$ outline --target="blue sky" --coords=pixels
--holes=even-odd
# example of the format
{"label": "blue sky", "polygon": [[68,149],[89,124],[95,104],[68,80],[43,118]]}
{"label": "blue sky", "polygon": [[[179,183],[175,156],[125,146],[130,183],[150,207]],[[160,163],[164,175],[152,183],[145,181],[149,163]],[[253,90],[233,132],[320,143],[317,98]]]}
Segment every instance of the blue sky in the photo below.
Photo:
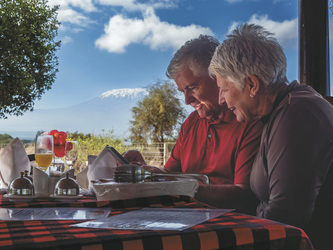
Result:
{"label": "blue sky", "polygon": [[282,45],[287,56],[288,62],[287,76],[290,82],[298,77],[298,1],[292,0],[152,0],[148,1],[130,0],[49,0],[49,5],[60,5],[58,19],[62,23],[57,40],[62,40],[62,45],[57,54],[59,58],[59,71],[51,90],[47,91],[40,101],[36,101],[35,109],[64,107],[79,103],[97,96],[110,89],[145,87],[153,83],[158,79],[166,79],[165,72],[172,55],[184,42],[201,34],[210,34],[222,41],[227,33],[237,24],[247,22],[260,24],[275,34]]}
{"label": "blue sky", "polygon": [[[287,76],[290,82],[298,78],[298,1],[294,0],[49,0],[49,5],[59,5],[58,18],[61,23],[57,40],[62,40],[62,45],[57,54],[59,61],[59,71],[52,88],[43,95],[42,99],[35,102],[35,109],[45,109],[64,108],[90,100],[110,90],[125,88],[141,88],[149,86],[158,80],[166,80],[165,71],[175,51],[188,40],[197,37],[201,34],[209,34],[215,36],[220,42],[237,25],[245,22],[256,23],[275,33],[287,56]],[[11,117],[7,120],[0,122],[0,132],[16,131],[12,136],[22,138],[26,135],[16,133],[22,129],[30,130],[29,138],[33,137],[37,131],[52,128],[60,129],[51,120],[47,126],[38,122],[29,126],[25,126],[34,113],[38,117],[38,112],[32,113],[28,112],[22,117]],[[88,127],[89,116],[86,121],[77,124],[77,130]],[[330,33],[333,34],[333,15],[329,11],[330,25]],[[330,50],[332,55],[333,47],[331,34],[330,39]],[[333,87],[331,83],[331,95],[333,95]],[[331,72],[333,67],[331,59]]]}

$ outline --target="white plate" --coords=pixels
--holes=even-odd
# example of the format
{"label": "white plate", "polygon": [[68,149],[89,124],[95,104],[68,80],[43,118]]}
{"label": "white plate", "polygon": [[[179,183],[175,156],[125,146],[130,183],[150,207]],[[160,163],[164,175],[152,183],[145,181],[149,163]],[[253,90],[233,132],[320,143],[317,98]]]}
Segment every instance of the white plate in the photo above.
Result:
{"label": "white plate", "polygon": [[84,195],[79,194],[81,195],[72,196],[68,195],[51,195],[48,197],[53,198],[59,201],[63,201],[66,202],[71,201],[75,201],[83,196]]}
{"label": "white plate", "polygon": [[18,202],[16,201],[25,202],[31,201],[37,198],[33,195],[28,196],[26,195],[27,196],[21,195],[12,195],[6,194],[4,195],[3,196],[3,197],[9,199],[11,201]]}

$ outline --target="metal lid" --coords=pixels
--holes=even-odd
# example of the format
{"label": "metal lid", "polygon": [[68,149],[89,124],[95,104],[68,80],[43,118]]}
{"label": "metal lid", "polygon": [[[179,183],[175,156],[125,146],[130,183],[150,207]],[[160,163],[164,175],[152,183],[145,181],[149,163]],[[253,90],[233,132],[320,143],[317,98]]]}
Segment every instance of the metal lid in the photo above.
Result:
{"label": "metal lid", "polygon": [[20,177],[15,178],[10,184],[8,190],[8,194],[11,195],[16,195],[29,196],[34,195],[34,187],[32,181],[24,176],[24,172],[20,172]]}
{"label": "metal lid", "polygon": [[54,195],[57,196],[75,196],[79,195],[79,186],[77,182],[72,178],[69,177],[69,173],[66,173],[66,177],[61,178],[57,183],[54,190]]}
{"label": "metal lid", "polygon": [[28,172],[30,171],[26,170],[24,172],[24,177],[27,178],[33,183],[33,179],[31,175],[28,175]]}

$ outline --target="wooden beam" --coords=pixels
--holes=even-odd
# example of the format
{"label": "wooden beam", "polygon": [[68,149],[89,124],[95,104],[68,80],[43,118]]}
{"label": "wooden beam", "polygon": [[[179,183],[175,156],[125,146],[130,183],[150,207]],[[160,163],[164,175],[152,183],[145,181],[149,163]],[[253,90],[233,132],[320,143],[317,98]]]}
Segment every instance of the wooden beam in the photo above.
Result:
{"label": "wooden beam", "polygon": [[301,84],[310,85],[323,96],[330,96],[330,84],[329,39],[328,12],[328,0],[299,0],[299,56],[299,80]]}

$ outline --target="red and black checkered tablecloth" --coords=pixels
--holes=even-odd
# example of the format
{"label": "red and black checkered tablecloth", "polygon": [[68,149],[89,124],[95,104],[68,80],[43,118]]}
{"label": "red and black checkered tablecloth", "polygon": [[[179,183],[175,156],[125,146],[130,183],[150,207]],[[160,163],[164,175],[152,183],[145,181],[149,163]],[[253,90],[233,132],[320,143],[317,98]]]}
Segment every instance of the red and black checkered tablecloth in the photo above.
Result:
{"label": "red and black checkered tablecloth", "polygon": [[[168,249],[172,250],[183,249],[193,250],[198,249],[292,249],[313,249],[307,236],[301,229],[276,222],[234,212],[231,212],[205,222],[183,231],[166,231],[122,230],[89,228],[69,227],[74,224],[82,221],[0,221],[0,249],[95,249],[130,250],[151,249],[155,250],[162,249]],[[85,196],[74,202],[60,202],[50,199],[40,199],[28,202],[12,202],[0,195],[0,207],[5,208],[22,207],[62,207],[113,208],[110,217],[144,207],[170,207],[199,208],[208,207],[187,196],[163,196],[142,198],[120,201],[98,201],[94,198]]]}

